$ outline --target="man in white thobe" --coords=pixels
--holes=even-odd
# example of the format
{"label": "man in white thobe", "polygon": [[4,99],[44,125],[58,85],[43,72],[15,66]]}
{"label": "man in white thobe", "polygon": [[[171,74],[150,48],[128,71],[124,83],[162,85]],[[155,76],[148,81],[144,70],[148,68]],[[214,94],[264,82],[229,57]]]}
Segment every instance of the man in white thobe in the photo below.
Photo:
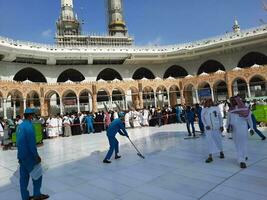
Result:
{"label": "man in white thobe", "polygon": [[224,157],[222,142],[222,135],[221,135],[223,131],[223,119],[220,111],[218,107],[214,105],[211,99],[207,99],[205,103],[205,109],[203,109],[202,115],[201,115],[205,130],[205,133],[207,137],[209,150],[209,156],[206,160],[206,163],[209,163],[213,161],[212,154],[219,153],[220,151],[220,158],[223,159]]}
{"label": "man in white thobe", "polygon": [[250,110],[246,107],[241,98],[237,96],[230,98],[231,107],[229,109],[227,120],[227,132],[231,132],[234,140],[235,146],[237,153],[238,162],[240,163],[240,168],[245,168],[247,167],[245,162],[247,159],[248,153],[247,155],[248,137],[248,123],[250,127],[251,128],[249,133],[254,134],[252,118],[251,120],[251,114]]}

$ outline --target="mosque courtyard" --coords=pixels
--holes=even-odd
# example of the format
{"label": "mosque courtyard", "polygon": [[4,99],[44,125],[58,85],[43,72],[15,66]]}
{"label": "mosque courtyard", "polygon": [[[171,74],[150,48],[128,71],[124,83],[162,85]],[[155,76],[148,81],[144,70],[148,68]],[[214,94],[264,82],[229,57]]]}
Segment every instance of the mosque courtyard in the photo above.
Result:
{"label": "mosque courtyard", "polygon": [[[38,148],[43,164],[48,167],[43,178],[42,192],[50,195],[50,200],[156,200],[160,199],[169,200],[194,200],[198,199],[209,200],[235,200],[240,199],[267,200],[267,141],[261,141],[257,135],[249,136],[249,150],[248,169],[240,170],[233,142],[224,136],[223,141],[226,159],[220,159],[214,155],[214,161],[209,164],[204,163],[208,153],[206,137],[185,140],[186,128],[184,124],[173,124],[160,127],[147,127],[128,130],[130,137],[144,155],[146,159],[139,158],[127,138],[117,135],[120,145],[120,153],[123,157],[119,160],[112,159],[112,164],[104,164],[102,161],[108,149],[108,141],[104,133],[77,136],[66,138],[60,138],[44,141],[44,146]],[[16,149],[7,151],[0,151],[0,200],[20,200],[19,187],[12,177],[18,165],[16,157]],[[267,135],[267,128],[262,128],[263,133]],[[32,192],[30,183],[30,192]]]}

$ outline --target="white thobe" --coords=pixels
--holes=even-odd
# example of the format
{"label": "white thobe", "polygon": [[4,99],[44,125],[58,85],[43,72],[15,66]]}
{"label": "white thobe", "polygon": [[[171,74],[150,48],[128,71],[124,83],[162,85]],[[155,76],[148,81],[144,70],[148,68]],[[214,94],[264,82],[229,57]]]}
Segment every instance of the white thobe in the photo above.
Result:
{"label": "white thobe", "polygon": [[227,126],[228,128],[230,124],[231,128],[232,126],[232,133],[233,139],[237,153],[237,158],[239,163],[241,162],[245,162],[245,158],[249,155],[247,153],[248,133],[248,123],[250,127],[253,127],[253,125],[251,117],[251,113],[249,113],[248,117],[240,117],[239,114],[237,114],[232,111],[230,111],[229,113],[228,111]]}
{"label": "white thobe", "polygon": [[129,113],[126,113],[124,118],[125,122],[125,126],[126,128],[130,128],[131,127],[130,123],[129,119],[130,121],[130,117]]}
{"label": "white thobe", "polygon": [[54,137],[58,136],[58,119],[56,118],[51,118],[51,119],[47,121],[49,129],[48,127],[48,136],[50,137]]}
{"label": "white thobe", "polygon": [[143,115],[143,124],[144,126],[148,126],[149,124],[148,120],[149,112],[149,111],[145,109]]}
{"label": "white thobe", "polygon": [[[204,124],[206,136],[207,136],[209,150],[209,154],[211,154],[221,152],[223,151],[222,142],[222,138],[220,128],[223,127],[223,120],[219,108],[215,106],[212,107],[203,109],[201,115],[203,124]],[[206,128],[208,125],[210,128],[208,131]]]}
{"label": "white thobe", "polygon": [[135,111],[133,114],[133,126],[136,127],[141,127],[140,123],[138,122],[140,121],[139,118],[139,112]]}

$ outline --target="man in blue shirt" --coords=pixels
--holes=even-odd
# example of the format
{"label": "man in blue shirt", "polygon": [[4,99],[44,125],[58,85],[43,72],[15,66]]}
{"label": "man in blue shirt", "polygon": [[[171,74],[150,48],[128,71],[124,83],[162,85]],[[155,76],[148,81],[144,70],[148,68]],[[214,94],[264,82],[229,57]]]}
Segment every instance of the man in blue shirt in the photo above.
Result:
{"label": "man in blue shirt", "polygon": [[85,121],[87,128],[87,132],[89,135],[92,130],[93,134],[95,132],[93,124],[94,122],[94,120],[92,116],[92,113],[90,113],[85,117]]}
{"label": "man in blue shirt", "polygon": [[42,176],[38,179],[37,180],[33,180],[34,196],[30,198],[29,192],[27,189],[29,181],[31,171],[33,170],[35,165],[41,163],[41,159],[37,151],[36,144],[35,133],[34,128],[32,123],[33,115],[35,114],[35,110],[34,109],[26,108],[24,114],[24,120],[19,126],[17,134],[17,148],[18,150],[17,157],[19,161],[20,167],[20,190],[21,192],[22,200],[30,200],[28,199],[40,200],[49,198],[49,196],[47,195],[41,194],[40,189],[41,189],[42,181]]}
{"label": "man in blue shirt", "polygon": [[186,124],[188,132],[188,136],[192,136],[190,129],[190,125],[191,125],[194,138],[195,136],[196,138],[195,131],[194,123],[195,119],[195,113],[192,111],[190,106],[188,106],[186,107],[185,116]]}
{"label": "man in blue shirt", "polygon": [[124,113],[119,113],[119,118],[113,120],[111,124],[109,126],[107,130],[107,134],[106,134],[108,138],[110,147],[108,152],[104,160],[103,159],[103,163],[111,163],[110,159],[112,155],[114,150],[115,150],[115,159],[118,159],[122,157],[118,155],[119,151],[119,143],[115,136],[116,136],[117,132],[118,133],[123,136],[129,137],[124,125],[121,120],[124,116]]}

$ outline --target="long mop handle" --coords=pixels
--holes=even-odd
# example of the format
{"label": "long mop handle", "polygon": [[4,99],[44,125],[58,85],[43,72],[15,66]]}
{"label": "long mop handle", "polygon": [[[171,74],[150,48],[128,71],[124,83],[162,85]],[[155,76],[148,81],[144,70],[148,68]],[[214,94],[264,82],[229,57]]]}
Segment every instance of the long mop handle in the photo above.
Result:
{"label": "long mop handle", "polygon": [[131,143],[132,145],[138,153],[137,155],[143,158],[144,159],[145,158],[137,148],[130,138],[128,137],[127,137]]}

